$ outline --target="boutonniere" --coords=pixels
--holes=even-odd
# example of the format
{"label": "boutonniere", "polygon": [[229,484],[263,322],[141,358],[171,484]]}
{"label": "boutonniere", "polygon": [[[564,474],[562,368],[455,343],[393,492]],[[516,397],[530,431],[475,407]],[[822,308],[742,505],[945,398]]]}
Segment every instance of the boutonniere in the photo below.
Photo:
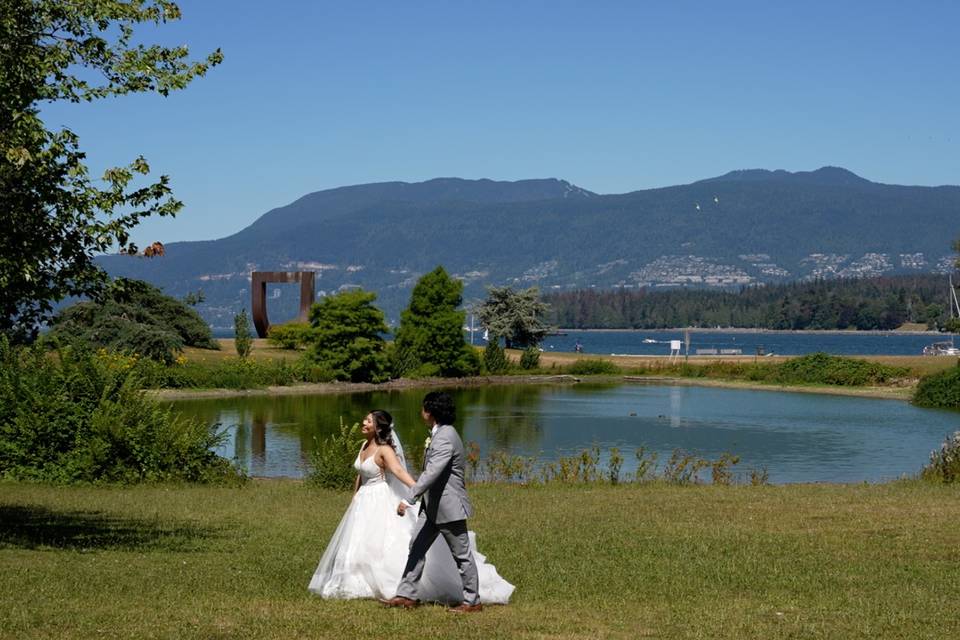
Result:
{"label": "boutonniere", "polygon": [[428,436],[425,440],[424,444],[424,448],[425,450],[429,448],[431,443],[431,437]]}

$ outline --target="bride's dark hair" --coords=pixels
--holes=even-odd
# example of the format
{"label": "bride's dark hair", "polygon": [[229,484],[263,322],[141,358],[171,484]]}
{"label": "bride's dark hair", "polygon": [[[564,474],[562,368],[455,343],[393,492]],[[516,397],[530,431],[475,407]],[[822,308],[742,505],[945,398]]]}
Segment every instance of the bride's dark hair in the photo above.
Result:
{"label": "bride's dark hair", "polygon": [[379,444],[388,444],[392,449],[397,450],[392,436],[393,428],[393,419],[390,413],[384,410],[377,409],[369,412],[373,418],[376,429],[375,441]]}

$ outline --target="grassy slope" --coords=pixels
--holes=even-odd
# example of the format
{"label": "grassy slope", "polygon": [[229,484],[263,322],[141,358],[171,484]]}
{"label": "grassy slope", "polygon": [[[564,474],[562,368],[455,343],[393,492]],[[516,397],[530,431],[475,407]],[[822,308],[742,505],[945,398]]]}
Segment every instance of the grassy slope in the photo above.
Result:
{"label": "grassy slope", "polygon": [[113,488],[55,488],[0,483],[0,637],[5,638],[323,638],[636,638],[882,638],[958,637],[960,629],[954,602],[960,578],[960,489],[901,482],[884,485],[751,487],[591,486],[475,486],[472,491],[478,514],[470,524],[478,532],[481,549],[518,588],[512,604],[461,619],[432,606],[413,611],[385,610],[372,601],[324,601],[307,594],[306,584],[349,499],[349,494],[311,490],[292,481],[262,481],[243,488],[159,487]]}

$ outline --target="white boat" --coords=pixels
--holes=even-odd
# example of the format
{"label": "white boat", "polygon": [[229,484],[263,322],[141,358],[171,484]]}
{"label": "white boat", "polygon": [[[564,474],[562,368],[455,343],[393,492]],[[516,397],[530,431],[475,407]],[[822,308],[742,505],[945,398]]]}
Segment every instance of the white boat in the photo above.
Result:
{"label": "white boat", "polygon": [[923,354],[936,356],[940,355],[951,356],[960,356],[960,348],[956,348],[952,340],[933,343],[923,348]]}
{"label": "white boat", "polygon": [[650,344],[659,342],[655,339],[647,338],[645,338],[641,341],[644,343]]}
{"label": "white boat", "polygon": [[[936,342],[924,347],[923,352],[924,355],[935,355],[960,356],[960,348],[956,347],[952,338],[948,341]],[[956,317],[960,318],[960,300],[958,297],[952,281],[952,274],[948,276],[949,290],[949,299],[950,317],[952,321],[954,317],[954,310],[956,310]]]}

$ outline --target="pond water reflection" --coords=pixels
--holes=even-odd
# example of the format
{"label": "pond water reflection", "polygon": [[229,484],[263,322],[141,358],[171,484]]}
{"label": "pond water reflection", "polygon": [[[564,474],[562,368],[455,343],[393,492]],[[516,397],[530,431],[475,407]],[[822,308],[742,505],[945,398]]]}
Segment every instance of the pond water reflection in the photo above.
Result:
{"label": "pond water reflection", "polygon": [[[617,446],[625,456],[624,473],[637,468],[633,452],[639,446],[658,452],[662,463],[678,447],[712,460],[729,451],[742,457],[734,471],[767,468],[771,483],[880,481],[918,472],[946,435],[960,429],[960,413],[915,408],[906,402],[813,394],[696,387],[633,384],[608,385],[580,384],[565,386],[511,385],[452,390],[459,412],[458,426],[465,441],[477,441],[484,457],[492,450],[535,456],[546,462],[596,444],[604,451]],[[427,436],[418,415],[423,389],[328,396],[290,396],[234,398],[177,402],[177,409],[221,424],[228,437],[219,454],[235,459],[254,476],[301,476],[306,473],[305,459],[318,439],[336,431],[340,420],[357,423],[370,408],[385,408],[393,414],[403,442],[417,446]]]}

